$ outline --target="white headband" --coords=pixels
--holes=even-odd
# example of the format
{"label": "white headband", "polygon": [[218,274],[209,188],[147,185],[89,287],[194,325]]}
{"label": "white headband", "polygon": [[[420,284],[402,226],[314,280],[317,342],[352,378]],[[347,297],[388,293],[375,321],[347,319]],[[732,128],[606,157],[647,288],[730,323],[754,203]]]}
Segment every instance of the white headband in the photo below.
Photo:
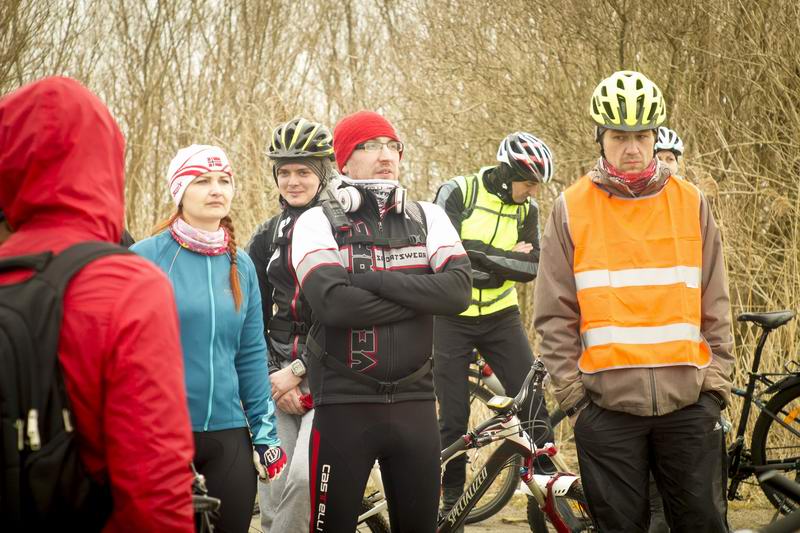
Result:
{"label": "white headband", "polygon": [[170,192],[176,206],[179,206],[183,195],[186,189],[196,177],[209,172],[224,172],[233,178],[232,170],[228,159],[224,151],[219,147],[207,145],[192,145],[186,148],[180,149],[169,165],[167,177]]}

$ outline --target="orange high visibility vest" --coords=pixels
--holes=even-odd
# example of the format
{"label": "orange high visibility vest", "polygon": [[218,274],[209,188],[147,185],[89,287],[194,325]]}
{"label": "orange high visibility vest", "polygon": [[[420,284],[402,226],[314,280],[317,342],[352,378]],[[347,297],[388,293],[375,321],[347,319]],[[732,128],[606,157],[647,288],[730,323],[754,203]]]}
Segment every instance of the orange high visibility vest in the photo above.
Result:
{"label": "orange high visibility vest", "polygon": [[701,193],[685,180],[671,178],[658,194],[643,198],[623,198],[610,195],[593,184],[587,175],[564,192],[570,234],[575,248],[573,268],[581,317],[580,330],[583,348],[578,367],[585,374],[620,368],[689,365],[702,368],[710,364],[712,352],[700,333],[701,313],[702,240],[699,217]]}

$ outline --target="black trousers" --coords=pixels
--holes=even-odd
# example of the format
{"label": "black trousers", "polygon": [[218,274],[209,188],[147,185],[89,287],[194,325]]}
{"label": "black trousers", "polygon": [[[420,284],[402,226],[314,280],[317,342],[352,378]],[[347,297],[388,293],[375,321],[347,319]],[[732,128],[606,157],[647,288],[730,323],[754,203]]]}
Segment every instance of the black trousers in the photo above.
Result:
{"label": "black trousers", "polygon": [[433,401],[409,401],[391,404],[339,404],[318,406],[315,410],[309,449],[311,511],[310,532],[355,532],[361,502],[369,474],[376,458],[380,465],[381,475],[388,504],[392,532],[433,532],[436,528],[440,487],[440,444],[436,424],[435,406]]}
{"label": "black trousers", "polygon": [[[507,396],[516,396],[533,363],[533,353],[522,325],[518,308],[514,307],[486,316],[473,318],[436,316],[434,323],[434,384],[439,406],[439,423],[442,447],[447,447],[466,432],[469,419],[469,387],[467,379],[473,348],[477,348],[492,368],[505,389]],[[538,446],[554,439],[545,402],[542,394],[528,398],[520,411],[519,418]],[[449,462],[441,484],[447,488],[463,487],[466,475],[466,457],[462,456]],[[536,425],[532,430],[527,423],[536,420]]]}
{"label": "black trousers", "polygon": [[193,433],[196,448],[194,462],[199,473],[205,476],[209,496],[221,499],[219,519],[215,523],[215,530],[224,533],[244,533],[248,532],[256,491],[257,475],[253,461],[252,445],[248,427],[225,430]]}
{"label": "black trousers", "polygon": [[650,519],[650,511],[648,483],[651,469],[662,497],[667,522],[672,532],[728,532],[725,518],[717,509],[713,488],[714,480],[721,470],[720,447],[724,434],[719,422],[720,410],[715,398],[702,393],[697,403],[663,416],[644,417],[604,409],[591,402],[580,414],[574,428],[582,481],[590,509],[600,532],[647,532]]}

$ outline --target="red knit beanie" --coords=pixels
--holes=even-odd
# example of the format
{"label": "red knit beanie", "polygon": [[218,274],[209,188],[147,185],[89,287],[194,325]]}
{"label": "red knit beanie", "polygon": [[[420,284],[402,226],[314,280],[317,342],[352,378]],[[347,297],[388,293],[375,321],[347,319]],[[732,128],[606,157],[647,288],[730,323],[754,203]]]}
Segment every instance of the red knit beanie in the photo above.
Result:
{"label": "red knit beanie", "polygon": [[388,137],[393,140],[400,141],[393,126],[380,114],[370,111],[363,110],[342,118],[334,128],[333,137],[334,149],[337,165],[341,173],[357,144],[379,137]]}

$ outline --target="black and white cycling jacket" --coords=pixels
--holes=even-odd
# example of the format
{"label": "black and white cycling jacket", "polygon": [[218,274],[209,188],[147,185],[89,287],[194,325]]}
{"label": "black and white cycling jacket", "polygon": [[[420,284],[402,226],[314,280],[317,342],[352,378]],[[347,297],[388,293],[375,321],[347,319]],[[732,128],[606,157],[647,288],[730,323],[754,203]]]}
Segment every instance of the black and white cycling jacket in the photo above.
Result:
{"label": "black and white cycling jacket", "polygon": [[345,233],[334,230],[320,206],[305,212],[296,222],[293,236],[292,263],[304,294],[320,327],[312,334],[329,358],[343,363],[348,369],[384,382],[393,382],[413,374],[427,364],[428,371],[404,390],[379,392],[362,378],[355,379],[312,356],[308,356],[310,385],[315,405],[343,403],[389,403],[401,401],[434,399],[430,361],[432,350],[433,315],[454,315],[464,310],[470,302],[471,282],[470,264],[458,235],[443,210],[434,204],[423,202],[401,214],[390,212],[381,217],[377,200],[371,192],[362,189],[363,203],[358,211],[350,214],[352,229]]}
{"label": "black and white cycling jacket", "polygon": [[307,365],[304,352],[306,334],[312,323],[311,311],[301,293],[290,259],[293,227],[296,221],[308,208],[297,208],[287,207],[279,214],[265,222],[257,228],[248,246],[247,250],[256,268],[261,293],[265,335],[269,346],[269,367],[271,372],[281,369],[281,363],[299,358]]}

